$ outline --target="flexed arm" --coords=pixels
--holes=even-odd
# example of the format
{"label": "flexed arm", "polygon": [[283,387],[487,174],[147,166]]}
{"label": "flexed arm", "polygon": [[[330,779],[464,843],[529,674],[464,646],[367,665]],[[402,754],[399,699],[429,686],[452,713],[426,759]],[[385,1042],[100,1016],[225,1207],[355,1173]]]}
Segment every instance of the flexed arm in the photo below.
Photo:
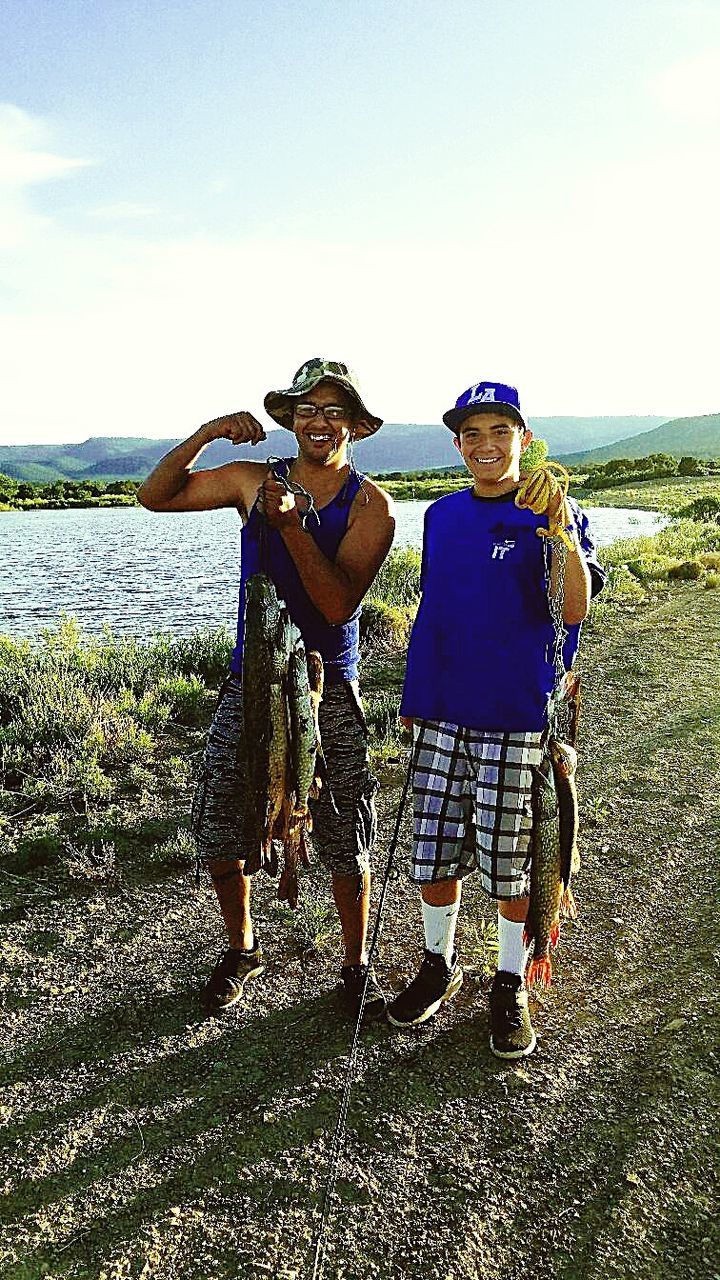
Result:
{"label": "flexed arm", "polygon": [[263,428],[250,412],[243,411],[222,416],[202,425],[196,432],[162,458],[138,491],[138,501],[147,509],[155,511],[178,511],[209,510],[227,506],[248,507],[247,498],[254,485],[256,491],[261,474],[258,463],[235,462],[193,473],[192,468],[208,444],[217,439],[229,439],[233,444],[256,443],[266,438]]}

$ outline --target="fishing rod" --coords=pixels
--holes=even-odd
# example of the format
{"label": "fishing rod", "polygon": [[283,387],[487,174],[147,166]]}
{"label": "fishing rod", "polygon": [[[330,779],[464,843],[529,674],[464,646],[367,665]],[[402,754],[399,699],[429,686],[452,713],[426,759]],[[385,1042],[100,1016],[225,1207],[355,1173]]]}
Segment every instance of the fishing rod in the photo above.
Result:
{"label": "fishing rod", "polygon": [[394,861],[417,748],[411,748],[408,752],[407,765],[402,793],[395,820],[373,933],[368,951],[367,967],[352,1041],[348,1056],[345,1080],[331,1147],[328,1176],[326,1182],[319,1225],[316,1240],[311,1280],[320,1280],[325,1260],[326,1237],[332,1211],[340,1161],[345,1142],[348,1107],[354,1076],[355,1060],[373,960],[380,934],[389,885],[394,869]]}

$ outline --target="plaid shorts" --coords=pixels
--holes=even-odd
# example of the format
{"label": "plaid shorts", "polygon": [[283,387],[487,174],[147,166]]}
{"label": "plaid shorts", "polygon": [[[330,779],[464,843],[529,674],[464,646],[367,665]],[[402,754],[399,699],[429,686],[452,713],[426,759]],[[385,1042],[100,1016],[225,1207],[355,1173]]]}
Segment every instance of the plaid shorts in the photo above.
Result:
{"label": "plaid shorts", "polygon": [[[356,683],[347,681],[326,688],[318,711],[327,775],[318,799],[310,802],[313,824],[311,843],[320,861],[334,873],[359,875],[368,869],[370,852],[375,842],[377,826],[374,799],[379,784],[369,770],[368,733]],[[247,782],[238,751],[243,720],[241,680],[232,674],[225,683],[210,728],[203,762],[193,802],[191,824],[200,860],[244,860],[250,850],[244,845],[244,806],[247,794]]]}
{"label": "plaid shorts", "polygon": [[487,732],[445,723],[417,720],[414,727],[413,787],[414,797],[414,830],[412,879],[421,884],[452,877],[461,878],[478,868],[485,891],[494,899],[512,899],[529,894],[532,767],[541,764],[541,732]]}

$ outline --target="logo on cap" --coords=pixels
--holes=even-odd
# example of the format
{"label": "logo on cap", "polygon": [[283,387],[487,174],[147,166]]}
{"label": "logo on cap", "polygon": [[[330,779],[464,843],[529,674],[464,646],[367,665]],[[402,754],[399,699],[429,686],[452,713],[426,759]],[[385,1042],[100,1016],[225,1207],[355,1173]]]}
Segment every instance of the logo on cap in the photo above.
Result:
{"label": "logo on cap", "polygon": [[471,389],[467,403],[472,404],[486,402],[496,402],[495,387],[489,387],[485,384],[481,383]]}

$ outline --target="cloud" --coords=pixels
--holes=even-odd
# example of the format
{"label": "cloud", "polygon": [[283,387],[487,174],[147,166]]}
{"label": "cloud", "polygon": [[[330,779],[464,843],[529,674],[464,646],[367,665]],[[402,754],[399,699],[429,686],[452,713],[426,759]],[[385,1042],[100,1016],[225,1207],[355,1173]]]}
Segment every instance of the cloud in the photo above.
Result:
{"label": "cloud", "polygon": [[59,156],[41,148],[47,137],[47,127],[44,122],[11,104],[0,104],[0,188],[16,190],[38,183],[54,180],[90,164],[89,160]]}
{"label": "cloud", "polygon": [[663,71],[653,82],[654,96],[666,111],[673,115],[699,121],[714,121],[720,119],[720,51],[709,51],[677,63]]}
{"label": "cloud", "polygon": [[0,103],[0,249],[16,250],[33,239],[35,235],[47,222],[32,210],[27,191],[36,185],[61,179],[90,164],[90,160],[65,157],[46,148],[50,131],[44,121],[11,104]]}
{"label": "cloud", "polygon": [[[518,203],[477,223],[471,243],[454,241],[451,226],[426,241],[330,242],[309,236],[239,238],[170,235],[167,222],[151,237],[142,222],[146,207],[124,202],[97,206],[81,229],[35,214],[24,186],[0,210],[0,229],[15,216],[23,238],[0,261],[9,301],[0,315],[0,348],[5,366],[0,384],[0,431],[3,443],[119,434],[161,437],[187,435],[200,423],[225,411],[247,408],[259,413],[267,389],[287,382],[302,360],[320,353],[355,366],[372,410],[390,421],[436,421],[463,388],[485,375],[518,385],[530,416],[554,413],[684,413],[716,411],[715,311],[720,279],[714,248],[720,217],[720,177],[699,140],[694,146],[599,168],[586,186],[575,181],[546,215]],[[18,112],[10,120],[17,150],[53,155],[42,126]]]}

